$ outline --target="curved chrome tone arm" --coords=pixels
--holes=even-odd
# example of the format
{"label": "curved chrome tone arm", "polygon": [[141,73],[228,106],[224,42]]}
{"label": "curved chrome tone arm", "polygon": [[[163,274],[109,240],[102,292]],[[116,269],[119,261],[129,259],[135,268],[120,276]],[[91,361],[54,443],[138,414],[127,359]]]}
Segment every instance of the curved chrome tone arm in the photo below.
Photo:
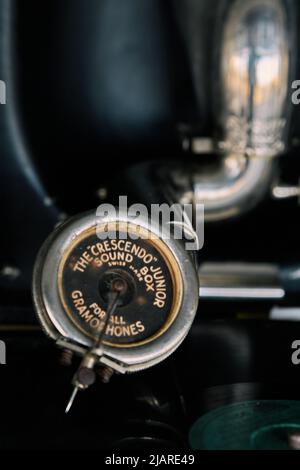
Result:
{"label": "curved chrome tone arm", "polygon": [[270,187],[274,173],[274,158],[282,153],[286,148],[287,130],[291,105],[289,101],[288,92],[293,66],[290,56],[291,39],[289,20],[291,16],[287,8],[289,3],[284,0],[236,0],[229,9],[225,23],[222,40],[220,71],[221,84],[220,115],[223,138],[218,147],[224,157],[216,173],[197,171],[192,176],[194,202],[205,204],[205,219],[209,221],[220,220],[238,215],[255,206]]}
{"label": "curved chrome tone arm", "polygon": [[205,220],[209,222],[222,220],[238,216],[256,206],[266,193],[268,189],[271,185],[275,174],[275,167],[273,159],[254,157],[249,158],[239,156],[234,154],[226,156],[222,159],[218,170],[214,173],[202,172],[193,174],[193,202],[195,205],[200,204],[204,204],[205,216]]}

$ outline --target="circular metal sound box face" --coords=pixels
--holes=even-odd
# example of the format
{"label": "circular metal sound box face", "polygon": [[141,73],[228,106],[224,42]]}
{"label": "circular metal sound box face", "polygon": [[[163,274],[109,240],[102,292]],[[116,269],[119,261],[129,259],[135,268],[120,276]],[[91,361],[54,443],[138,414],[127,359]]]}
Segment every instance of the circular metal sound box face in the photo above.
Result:
{"label": "circular metal sound box face", "polygon": [[127,290],[114,313],[108,320],[103,339],[103,355],[120,364],[126,370],[137,370],[155,364],[173,352],[185,337],[189,330],[196,312],[198,301],[198,281],[194,266],[182,244],[173,239],[162,239],[159,229],[152,226],[150,231],[147,219],[136,224],[124,217],[102,222],[93,212],[73,219],[62,225],[51,235],[42,248],[36,263],[33,285],[34,301],[38,316],[47,334],[57,341],[65,340],[88,349],[98,336],[105,322],[108,291],[112,279],[120,275],[126,282]]}

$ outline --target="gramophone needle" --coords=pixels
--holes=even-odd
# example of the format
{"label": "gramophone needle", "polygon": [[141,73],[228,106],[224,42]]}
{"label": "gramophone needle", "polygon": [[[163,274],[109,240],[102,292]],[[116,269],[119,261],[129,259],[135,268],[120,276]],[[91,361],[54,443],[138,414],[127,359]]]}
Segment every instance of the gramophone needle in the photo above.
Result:
{"label": "gramophone needle", "polygon": [[65,411],[66,415],[70,410],[71,408],[76,396],[79,389],[77,386],[75,386],[72,393],[66,408]]}

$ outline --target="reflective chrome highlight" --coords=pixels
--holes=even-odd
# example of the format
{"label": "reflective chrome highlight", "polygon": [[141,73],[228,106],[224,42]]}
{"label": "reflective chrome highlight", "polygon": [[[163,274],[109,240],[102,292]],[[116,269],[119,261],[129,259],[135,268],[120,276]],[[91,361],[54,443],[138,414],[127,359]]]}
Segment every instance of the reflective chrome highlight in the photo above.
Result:
{"label": "reflective chrome highlight", "polygon": [[258,287],[246,288],[239,287],[235,288],[234,287],[218,288],[208,287],[200,288],[199,294],[201,299],[223,299],[240,300],[238,299],[248,300],[252,299],[257,300],[275,300],[284,298],[285,294],[284,290],[280,288],[262,288]]}
{"label": "reflective chrome highlight", "polygon": [[279,270],[278,266],[271,264],[247,263],[204,263],[199,270],[200,297],[206,299],[257,300],[272,300],[283,299],[286,293],[281,283]]}
{"label": "reflective chrome highlight", "polygon": [[231,9],[225,26],[221,56],[221,78],[223,101],[222,121],[224,132],[224,141],[221,145],[222,150],[250,156],[269,157],[283,152],[286,147],[284,133],[287,117],[287,94],[289,86],[289,45],[287,17],[283,2],[279,0],[237,0]]}

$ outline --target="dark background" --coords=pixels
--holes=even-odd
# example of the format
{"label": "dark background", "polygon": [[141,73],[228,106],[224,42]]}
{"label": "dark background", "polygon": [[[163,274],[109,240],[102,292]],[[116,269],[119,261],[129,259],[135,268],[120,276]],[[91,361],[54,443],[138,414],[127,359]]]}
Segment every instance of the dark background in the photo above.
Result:
{"label": "dark background", "polygon": [[[299,378],[298,367],[291,365],[291,344],[300,333],[298,324],[272,323],[267,320],[236,321],[237,314],[246,310],[265,316],[270,306],[209,304],[200,301],[196,322],[183,347],[163,364],[151,370],[133,376],[113,378],[111,385],[97,385],[79,398],[72,413],[66,418],[63,411],[70,392],[70,382],[74,369],[66,369],[59,365],[57,350],[41,332],[33,311],[30,286],[33,264],[39,247],[64,214],[72,215],[97,206],[100,202],[98,190],[105,187],[108,201],[114,201],[119,194],[128,194],[135,199],[134,188],[126,183],[127,169],[137,163],[153,160],[162,161],[202,158],[183,154],[179,131],[184,123],[192,133],[202,136],[214,136],[218,121],[218,112],[213,105],[215,80],[214,71],[221,3],[217,0],[43,0],[0,0],[0,78],[7,82],[7,105],[0,107],[0,196],[1,218],[0,247],[0,338],[7,342],[7,366],[0,366],[0,448],[126,448],[149,445],[150,449],[180,448],[186,444],[188,427],[201,413],[218,405],[251,398],[293,398],[298,396]],[[297,263],[299,259],[299,205],[297,200],[279,203],[267,199],[255,211],[236,221],[205,227],[205,246],[200,254],[201,260],[235,260],[287,263]],[[299,110],[294,108],[289,151],[279,162],[283,180],[297,185],[300,173],[299,148],[295,138],[299,133]]]}

